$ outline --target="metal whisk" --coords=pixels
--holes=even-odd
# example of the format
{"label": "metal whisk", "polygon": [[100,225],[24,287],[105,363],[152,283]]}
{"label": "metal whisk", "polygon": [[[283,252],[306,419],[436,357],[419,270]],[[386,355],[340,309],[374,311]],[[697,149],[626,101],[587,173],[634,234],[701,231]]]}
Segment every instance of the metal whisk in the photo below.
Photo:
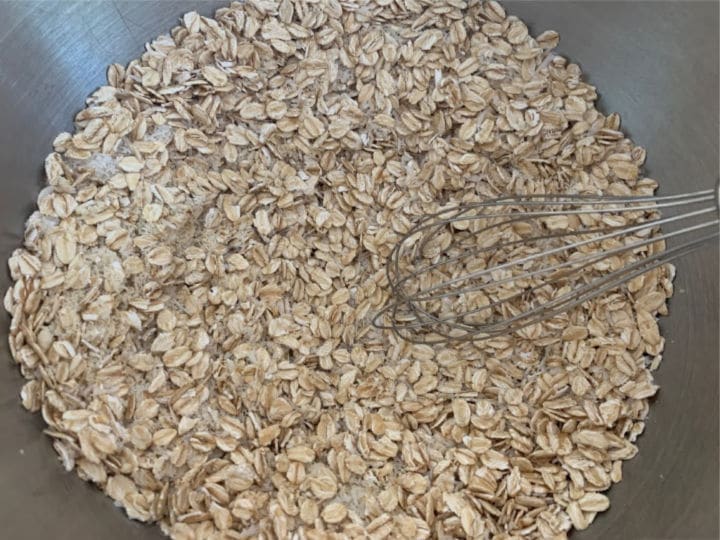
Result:
{"label": "metal whisk", "polygon": [[425,343],[485,339],[514,332],[551,318],[631,281],[645,273],[683,255],[718,237],[720,189],[713,189],[680,195],[656,196],[537,195],[502,197],[484,202],[455,206],[424,218],[408,232],[394,248],[387,263],[387,274],[392,293],[390,301],[374,319],[375,326],[392,330],[408,341]]}

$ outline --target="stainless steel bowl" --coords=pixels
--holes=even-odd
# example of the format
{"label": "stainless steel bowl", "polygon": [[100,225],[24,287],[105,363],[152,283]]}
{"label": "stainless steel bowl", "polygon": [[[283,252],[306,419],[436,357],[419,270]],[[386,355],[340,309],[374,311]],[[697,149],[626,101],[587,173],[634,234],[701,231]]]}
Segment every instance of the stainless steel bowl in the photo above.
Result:
{"label": "stainless steel bowl", "polygon": [[[561,2],[505,2],[507,10],[528,22],[534,34],[551,28],[561,32],[560,52],[581,65],[590,82],[599,86],[601,110],[621,112],[625,131],[648,150],[647,173],[658,177],[662,194],[712,187],[718,176],[718,2],[621,2],[587,1]],[[42,181],[42,163],[57,132],[72,129],[72,119],[90,92],[104,82],[106,65],[139,57],[144,43],[173,26],[184,12],[194,9],[209,16],[223,1],[16,1],[0,0],[0,258],[3,262],[21,241],[24,221],[33,207]],[[680,262],[669,315],[660,322],[667,344],[663,363],[656,377],[662,388],[652,407],[646,433],[639,441],[640,454],[624,467],[624,481],[610,490],[611,508],[586,531],[573,536],[579,539],[718,538],[718,248],[715,245]],[[131,522],[100,492],[61,468],[48,439],[42,435],[43,420],[22,410],[17,397],[22,381],[6,346],[7,316],[0,316],[0,480],[0,536],[18,540],[51,537],[58,540],[160,538],[159,529]],[[4,292],[10,282],[6,271],[1,271],[0,288]]]}

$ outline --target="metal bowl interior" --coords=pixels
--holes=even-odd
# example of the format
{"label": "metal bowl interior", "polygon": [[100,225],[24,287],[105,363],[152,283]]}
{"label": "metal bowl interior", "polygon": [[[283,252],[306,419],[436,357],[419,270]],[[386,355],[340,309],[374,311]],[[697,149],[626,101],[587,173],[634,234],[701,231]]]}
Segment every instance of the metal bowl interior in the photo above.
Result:
{"label": "metal bowl interior", "polygon": [[[550,28],[561,32],[560,52],[581,65],[587,80],[599,87],[601,111],[620,111],[625,132],[648,150],[646,173],[659,179],[661,193],[667,194],[712,187],[718,176],[718,2],[704,2],[537,2],[507,1],[506,9],[526,21],[534,34]],[[42,182],[42,163],[57,132],[71,130],[73,114],[82,108],[86,96],[104,81],[106,66],[113,62],[124,63],[142,54],[143,44],[172,27],[183,13],[194,9],[207,16],[224,3],[212,0],[83,2],[72,0],[57,2],[4,0],[0,6],[0,260],[5,261],[22,240],[23,223],[33,208]],[[624,480],[609,491],[612,507],[587,530],[573,535],[577,539],[624,538],[718,538],[718,248],[715,244],[680,261],[669,315],[660,322],[667,343],[663,364],[655,376],[662,388],[651,409],[646,432],[639,441],[640,454],[624,466]],[[8,320],[4,310],[0,318],[0,479],[0,521],[8,538],[31,539],[52,535],[56,540],[161,538],[159,529],[129,521],[103,494],[60,466],[38,416],[23,411],[17,398],[22,381],[6,347]],[[0,288],[4,292],[10,282],[6,270],[0,271]]]}

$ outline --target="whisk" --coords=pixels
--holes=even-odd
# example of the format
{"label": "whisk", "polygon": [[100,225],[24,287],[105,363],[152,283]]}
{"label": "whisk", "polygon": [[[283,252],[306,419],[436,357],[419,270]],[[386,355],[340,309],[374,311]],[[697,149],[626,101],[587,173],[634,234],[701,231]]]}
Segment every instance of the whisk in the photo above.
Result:
{"label": "whisk", "polygon": [[663,196],[610,196],[553,194],[502,197],[482,202],[453,206],[423,218],[394,247],[387,264],[387,275],[391,290],[390,302],[374,317],[375,327],[390,329],[408,341],[424,343],[486,339],[515,332],[554,317],[624,284],[630,288],[634,279],[717,238],[719,233],[720,187],[686,194]]}

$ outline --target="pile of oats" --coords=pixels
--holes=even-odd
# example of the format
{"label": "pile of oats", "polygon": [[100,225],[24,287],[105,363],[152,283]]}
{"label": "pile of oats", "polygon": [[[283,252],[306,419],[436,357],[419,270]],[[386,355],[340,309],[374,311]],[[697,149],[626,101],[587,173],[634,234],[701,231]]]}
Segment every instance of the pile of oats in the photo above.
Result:
{"label": "pile of oats", "polygon": [[657,184],[638,175],[646,153],[622,135],[618,114],[604,116],[595,109],[596,89],[582,81],[579,67],[552,53],[559,36],[551,30],[533,38],[523,22],[505,13],[499,3],[456,0],[248,0],[217,11],[214,19],[186,13],[182,25],[152,42],[139,60],[109,68],[108,84],[94,92],[76,118],[76,132],[59,134],[46,164],[47,184],[27,225],[24,245],[9,261],[14,284],[3,302],[12,316],[10,346],[26,379],[21,401],[30,411],[41,411],[64,466],[97,485],[137,520],[156,522],[175,539],[205,538],[564,538],[572,527],[583,529],[610,504],[603,492],[622,478],[622,461],[636,455],[635,438],[642,432],[663,343],[655,319],[673,288],[666,268],[636,279],[627,287],[539,327],[537,332],[456,345],[413,345],[368,324],[390,295],[384,265],[395,242],[421,217],[445,205],[509,193],[556,192],[650,194]]}

